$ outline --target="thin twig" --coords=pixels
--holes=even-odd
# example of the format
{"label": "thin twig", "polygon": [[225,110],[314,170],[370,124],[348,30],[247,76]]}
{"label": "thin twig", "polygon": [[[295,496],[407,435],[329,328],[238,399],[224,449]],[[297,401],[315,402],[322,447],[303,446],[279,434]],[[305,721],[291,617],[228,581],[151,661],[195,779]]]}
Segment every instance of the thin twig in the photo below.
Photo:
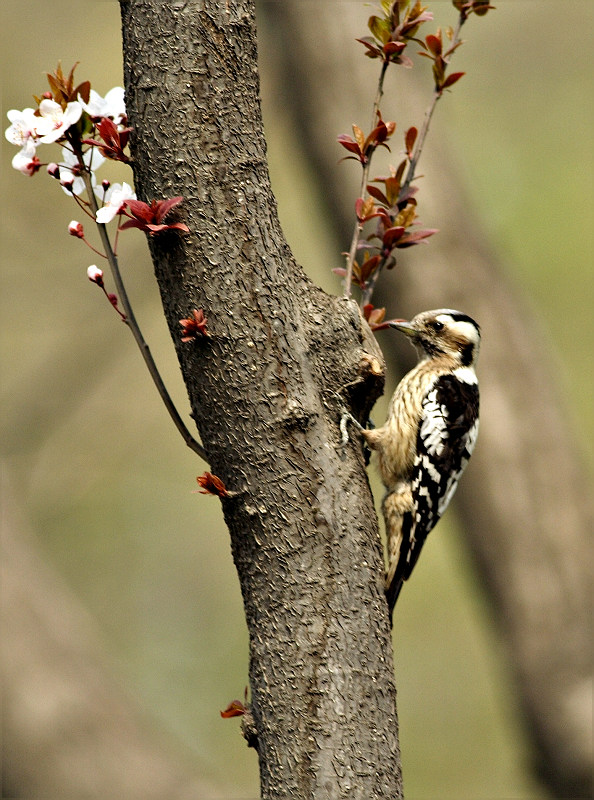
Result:
{"label": "thin twig", "polygon": [[[415,173],[423,148],[433,114],[438,101],[443,94],[443,90],[435,89],[431,102],[425,113],[424,118],[423,125],[416,142],[409,164],[406,176],[399,193],[399,200],[405,196],[412,182],[415,178]],[[460,33],[462,26],[467,18],[467,14],[463,10],[459,16],[457,25],[452,36],[452,47],[454,47],[460,42]],[[449,58],[447,62],[449,65]]]}
{"label": "thin twig", "polygon": [[[357,219],[355,223],[351,244],[347,258],[346,267],[344,297],[349,298],[351,294],[351,290],[353,267],[356,257],[362,227],[362,223]],[[385,75],[389,62],[385,61],[383,62],[373,107],[371,126],[372,131],[375,126],[381,99],[383,95],[383,87]],[[360,193],[360,197],[364,196],[369,179],[370,166],[373,150],[363,166]]]}
{"label": "thin twig", "polygon": [[[400,188],[398,202],[401,202],[408,192],[410,185],[416,176],[416,170],[423,148],[433,114],[438,101],[443,94],[443,90],[435,89],[430,104],[425,112],[423,125],[418,137],[411,157],[405,179]],[[384,261],[382,261],[369,279],[365,288],[362,292],[360,304],[362,308],[370,302],[377,281],[383,269]],[[460,33],[462,26],[468,17],[466,12],[462,11],[459,16],[457,25],[452,36],[452,48],[460,42]]]}
{"label": "thin twig", "polygon": [[[132,333],[159,394],[172,420],[187,446],[208,463],[206,452],[203,447],[192,435],[181,418],[165,386],[149,348],[142,334],[135,317],[120,273],[118,261],[110,242],[105,224],[96,223],[105,253],[111,269],[118,296],[124,309],[126,317],[125,321]],[[98,209],[98,205],[93,190],[90,174],[85,168],[82,173],[91,207],[95,216]],[[82,163],[82,152],[79,156]]]}

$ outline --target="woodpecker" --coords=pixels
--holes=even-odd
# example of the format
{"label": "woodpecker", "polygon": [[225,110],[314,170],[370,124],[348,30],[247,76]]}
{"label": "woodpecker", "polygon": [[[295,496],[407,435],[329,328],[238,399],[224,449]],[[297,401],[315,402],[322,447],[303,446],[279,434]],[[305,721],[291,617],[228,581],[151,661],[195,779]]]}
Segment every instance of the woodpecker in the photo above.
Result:
{"label": "woodpecker", "polygon": [[475,368],[480,346],[480,327],[469,315],[451,309],[439,309],[419,313],[411,321],[397,320],[388,324],[407,336],[416,349],[419,357],[417,365],[401,380],[391,400],[387,420],[380,429],[359,429],[369,447],[378,453],[379,470],[386,490],[382,505],[387,535],[388,561],[386,593],[391,618],[404,581],[410,577],[426,538],[449,504],[475,445],[479,423],[479,391]]}

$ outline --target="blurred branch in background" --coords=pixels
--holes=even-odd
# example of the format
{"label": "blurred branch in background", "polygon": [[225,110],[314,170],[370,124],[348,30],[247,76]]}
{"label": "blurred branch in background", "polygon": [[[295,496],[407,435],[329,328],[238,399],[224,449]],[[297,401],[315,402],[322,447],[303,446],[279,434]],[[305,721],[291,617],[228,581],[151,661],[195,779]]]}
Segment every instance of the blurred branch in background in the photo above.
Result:
{"label": "blurred branch in background", "polygon": [[[480,321],[484,336],[480,365],[482,420],[480,442],[456,499],[467,542],[498,623],[516,681],[519,701],[533,749],[535,770],[555,798],[579,798],[592,796],[592,653],[590,604],[592,507],[584,473],[583,452],[573,436],[566,407],[560,399],[558,381],[544,337],[520,291],[505,276],[497,255],[489,249],[444,146],[435,135],[425,149],[421,166],[423,221],[438,225],[442,232],[416,259],[400,259],[397,268],[382,279],[375,304],[388,305],[388,316],[409,316],[426,307],[459,307]],[[360,61],[344,43],[359,36],[366,20],[359,4],[341,4],[341,26],[336,26],[336,5],[328,4],[309,15],[299,3],[263,3],[261,16],[267,25],[275,78],[284,96],[292,98],[290,108],[312,171],[317,176],[341,241],[346,243],[357,189],[344,192],[345,173],[336,167],[338,149],[330,132],[345,129],[345,112],[357,113],[368,104],[369,88],[361,76]],[[403,90],[400,76],[393,107],[389,107],[390,86],[385,87],[386,116],[407,122],[421,118],[427,94],[426,84]],[[389,338],[382,341],[391,374],[400,373]],[[291,40],[291,47],[273,46]]]}
{"label": "blurred branch in background", "polygon": [[173,742],[157,732],[149,718],[122,689],[106,656],[105,648],[88,613],[39,555],[36,544],[16,512],[14,498],[4,470],[3,510],[1,536],[1,571],[2,601],[0,607],[2,635],[3,741],[2,798],[22,797],[43,800],[102,800],[108,797],[128,800],[224,798],[214,785],[197,776],[196,764],[178,754]]}

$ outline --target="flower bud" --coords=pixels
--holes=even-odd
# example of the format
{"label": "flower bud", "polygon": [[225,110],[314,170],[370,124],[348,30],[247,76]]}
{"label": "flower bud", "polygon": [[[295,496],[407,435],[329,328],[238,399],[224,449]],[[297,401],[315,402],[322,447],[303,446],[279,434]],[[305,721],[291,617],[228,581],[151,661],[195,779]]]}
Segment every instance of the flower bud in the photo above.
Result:
{"label": "flower bud", "polygon": [[103,287],[103,271],[95,265],[90,265],[87,270],[87,276],[90,281],[96,283],[98,286]]}
{"label": "flower bud", "polygon": [[72,177],[68,177],[60,180],[60,183],[63,188],[68,192],[72,193],[73,192],[74,180]]}
{"label": "flower bud", "polygon": [[52,162],[47,165],[47,173],[52,177],[58,179],[60,176],[58,163]]}
{"label": "flower bud", "polygon": [[68,226],[68,231],[70,235],[79,238],[84,239],[84,229],[82,223],[72,219]]}
{"label": "flower bud", "polygon": [[106,191],[110,188],[111,184],[111,182],[107,179],[103,179],[101,185],[104,191]]}

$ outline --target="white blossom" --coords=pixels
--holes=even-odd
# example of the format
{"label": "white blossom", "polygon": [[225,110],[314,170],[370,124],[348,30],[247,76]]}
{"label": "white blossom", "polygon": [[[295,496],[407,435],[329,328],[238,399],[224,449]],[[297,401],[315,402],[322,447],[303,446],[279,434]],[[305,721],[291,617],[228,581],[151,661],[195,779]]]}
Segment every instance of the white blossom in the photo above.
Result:
{"label": "white blossom", "polygon": [[[80,169],[77,156],[69,149],[62,147],[62,160],[59,166],[60,182],[70,184],[72,181],[72,191],[63,186],[63,190],[68,194],[73,193],[80,196],[85,190],[85,184],[83,179],[79,173]],[[106,159],[95,147],[87,149],[83,156],[83,161],[85,165],[91,172],[91,181],[94,188],[96,184],[95,170],[101,166]]]}
{"label": "white blossom", "polygon": [[36,156],[36,147],[34,142],[32,139],[28,139],[22,149],[12,158],[12,167],[27,176],[31,176],[39,169],[40,165],[39,159]]}
{"label": "white blossom", "polygon": [[121,87],[115,87],[108,91],[105,97],[101,97],[95,90],[91,89],[90,92],[89,102],[85,103],[79,96],[79,100],[85,112],[93,118],[106,117],[112,118],[116,125],[120,124],[126,115],[126,111],[124,101],[124,89]]}
{"label": "white blossom", "polygon": [[103,271],[95,265],[90,265],[87,270],[87,276],[89,280],[102,286],[103,280]]}
{"label": "white blossom", "polygon": [[82,113],[82,107],[80,103],[76,101],[68,103],[64,111],[60,104],[50,99],[43,99],[39,106],[40,117],[35,119],[37,119],[36,130],[40,143],[49,143],[54,142],[61,138],[69,127],[78,121]]}
{"label": "white blossom", "polygon": [[79,238],[84,238],[84,227],[80,222],[76,220],[72,220],[68,226],[68,231],[70,235]]}
{"label": "white blossom", "polygon": [[132,189],[130,185],[125,182],[123,184],[115,183],[107,190],[103,207],[97,211],[96,216],[97,223],[105,224],[109,223],[114,217],[122,211],[126,200],[132,199],[136,199],[136,194]]}
{"label": "white blossom", "polygon": [[6,129],[5,134],[6,139],[11,143],[23,148],[32,140],[37,136],[36,126],[39,118],[35,116],[33,108],[26,108],[21,111],[14,109],[7,111],[7,117],[11,123],[10,127]]}

